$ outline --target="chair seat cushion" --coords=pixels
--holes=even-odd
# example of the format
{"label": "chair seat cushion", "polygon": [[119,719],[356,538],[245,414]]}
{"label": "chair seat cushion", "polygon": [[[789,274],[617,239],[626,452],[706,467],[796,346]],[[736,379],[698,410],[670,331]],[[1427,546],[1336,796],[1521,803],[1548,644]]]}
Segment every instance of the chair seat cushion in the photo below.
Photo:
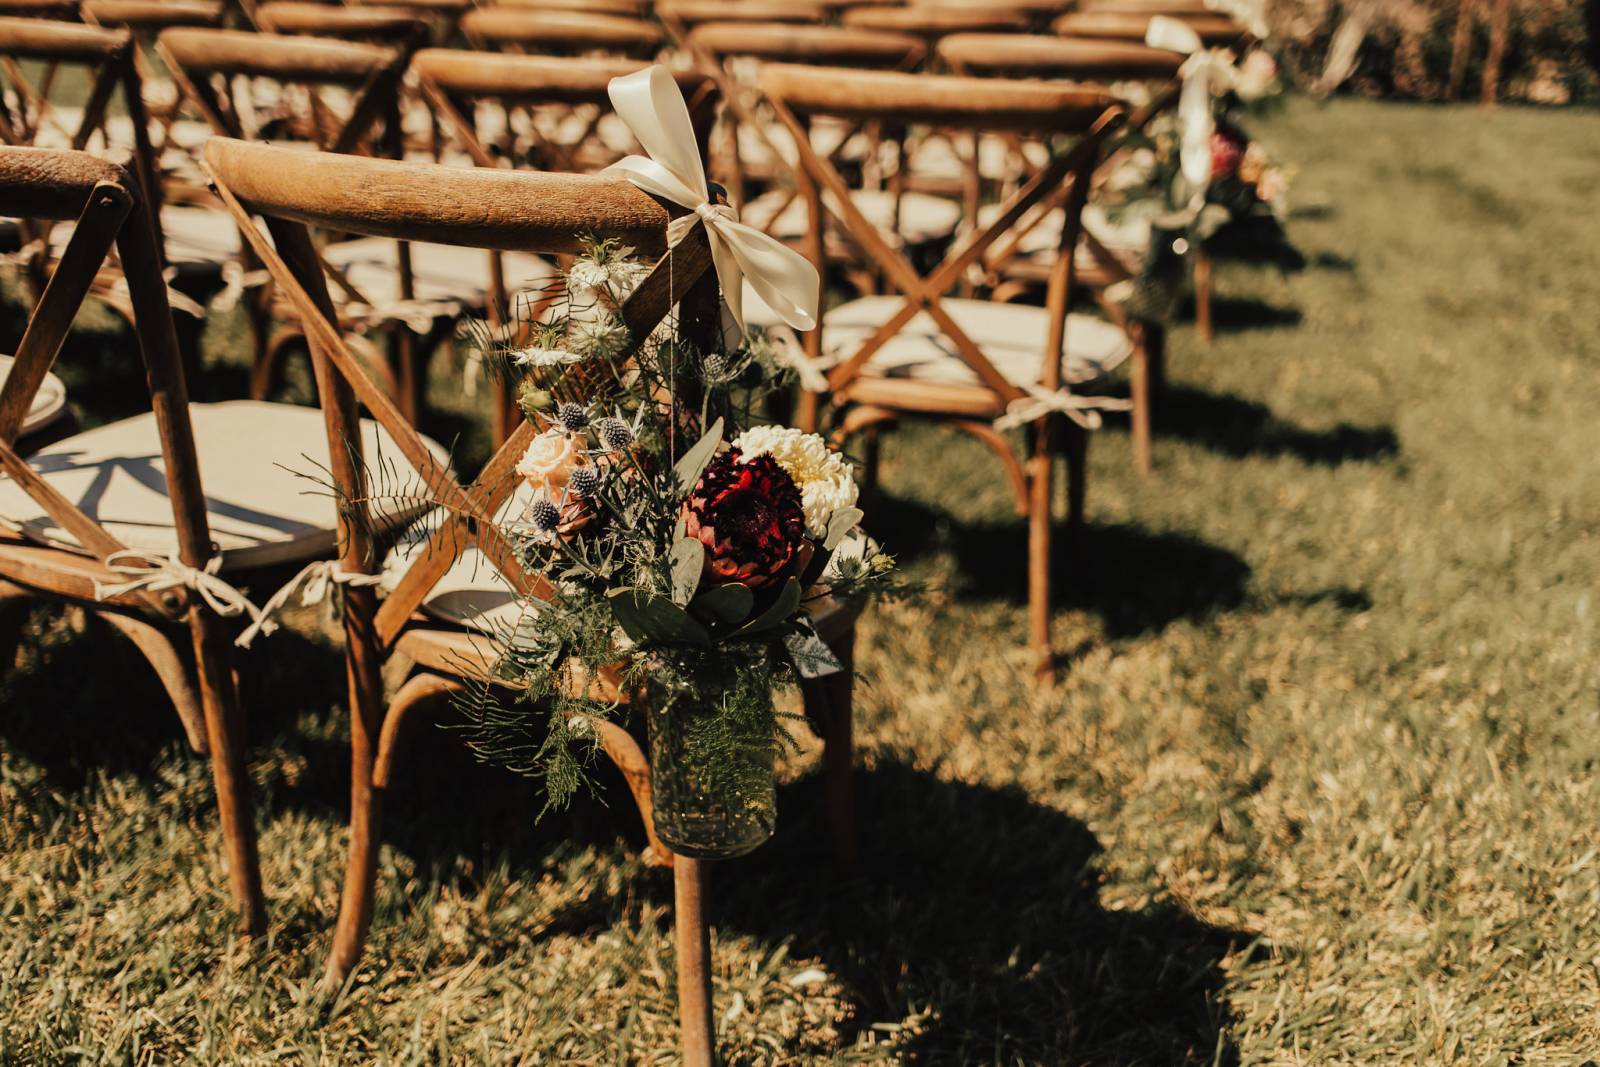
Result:
{"label": "chair seat cushion", "polygon": [[[23,419],[19,436],[26,436],[37,432],[54,423],[64,415],[66,410],[66,389],[60,379],[52,373],[47,373],[35,394],[30,407]],[[9,375],[14,359],[8,355],[0,355],[0,387]]]}
{"label": "chair seat cushion", "polygon": [[[301,563],[331,553],[336,541],[336,504],[318,483],[330,459],[322,412],[314,408],[249,400],[189,406],[212,540],[221,550],[224,570]],[[27,461],[56,489],[130,549],[175,556],[178,544],[154,414],[147,413],[68,437],[29,456]],[[38,543],[79,552],[82,547],[13,481],[0,478],[0,521]],[[369,469],[411,470],[390,436],[371,420],[362,420],[364,457]],[[390,527],[413,520],[420,508],[381,508]],[[426,443],[441,463],[449,461],[445,450],[430,440]]]}
{"label": "chair seat cushion", "polygon": [[[1085,207],[1081,218],[1083,229],[1114,255],[1125,269],[1136,273],[1148,251],[1152,234],[1150,220],[1146,217],[1111,219],[1103,207],[1092,204]],[[1026,233],[1018,244],[1018,255],[1054,262],[1064,220],[1063,210],[1057,208],[1046,214],[1041,222]],[[979,226],[988,226],[998,215],[1000,205],[986,205],[978,211]],[[1086,245],[1080,242],[1076,262],[1079,269],[1086,269],[1094,265],[1094,257]]]}
{"label": "chair seat cushion", "polygon": [[[483,307],[491,292],[490,253],[481,249],[413,242],[410,246],[416,299],[422,301],[450,301],[473,307]],[[330,245],[323,253],[328,263],[343,272],[350,284],[377,307],[401,301],[398,242],[383,238],[362,238]],[[546,260],[528,253],[510,252],[502,254],[506,295],[510,298],[521,292],[542,289],[555,277],[555,270]],[[342,295],[336,283],[329,283],[336,300]]]}
{"label": "chair seat cushion", "polygon": [[[1049,312],[1036,306],[965,299],[943,299],[941,306],[1007,380],[1018,385],[1039,383],[1043,364],[1042,351],[1048,334]],[[977,375],[960,358],[954,344],[926,311],[918,313],[870,358],[865,373],[888,378],[912,378],[920,381],[967,385],[979,382]],[[1070,385],[1081,385],[1104,376],[1129,357],[1133,346],[1122,328],[1088,314],[1070,314],[1067,320],[1063,381]],[[828,312],[824,318],[824,346],[829,355],[847,358],[904,305],[903,297],[875,296],[851,301]]]}
{"label": "chair seat cushion", "polygon": [[[894,244],[922,245],[951,238],[962,220],[962,207],[957,201],[925,193],[909,192],[901,196],[898,228],[895,224],[895,196],[886,190],[853,191],[852,200],[868,221]],[[803,200],[778,189],[751,200],[740,213],[741,220],[762,229],[783,240],[798,240],[810,230],[809,212]],[[830,233],[842,233],[843,229],[830,207],[828,217]]]}

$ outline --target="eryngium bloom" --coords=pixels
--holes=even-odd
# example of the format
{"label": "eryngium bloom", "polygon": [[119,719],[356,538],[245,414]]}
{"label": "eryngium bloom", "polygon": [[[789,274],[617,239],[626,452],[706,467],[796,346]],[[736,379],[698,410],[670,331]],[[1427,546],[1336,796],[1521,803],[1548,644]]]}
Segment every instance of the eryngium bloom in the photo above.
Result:
{"label": "eryngium bloom", "polygon": [[740,582],[756,588],[768,585],[787,571],[803,543],[806,529],[800,493],[790,475],[768,454],[745,459],[737,449],[731,449],[712,459],[682,508],[686,534],[699,540],[706,548],[704,580],[717,584]]}

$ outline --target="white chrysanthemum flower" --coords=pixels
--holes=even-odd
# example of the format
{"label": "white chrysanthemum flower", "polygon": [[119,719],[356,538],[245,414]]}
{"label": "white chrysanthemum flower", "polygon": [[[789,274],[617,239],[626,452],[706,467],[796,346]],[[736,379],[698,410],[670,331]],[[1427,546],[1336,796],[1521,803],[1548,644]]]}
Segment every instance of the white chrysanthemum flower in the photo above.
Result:
{"label": "white chrysanthemum flower", "polygon": [[544,368],[571,365],[581,361],[581,354],[564,350],[530,347],[516,351],[511,357],[515,364],[523,367]]}
{"label": "white chrysanthemum flower", "polygon": [[826,535],[830,520],[837,511],[855,506],[859,493],[851,469],[842,456],[831,450],[819,435],[805,433],[793,427],[763,426],[746,430],[731,442],[745,457],[768,453],[789,474],[800,490],[807,529],[811,536],[820,538]]}

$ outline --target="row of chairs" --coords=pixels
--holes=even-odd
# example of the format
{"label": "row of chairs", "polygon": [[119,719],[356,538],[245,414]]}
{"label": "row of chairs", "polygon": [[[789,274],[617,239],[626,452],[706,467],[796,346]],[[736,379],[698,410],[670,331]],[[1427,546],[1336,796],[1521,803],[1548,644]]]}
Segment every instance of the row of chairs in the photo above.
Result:
{"label": "row of chairs", "polygon": [[[639,65],[627,57],[558,58],[426,48],[494,9],[412,0],[429,18],[394,44],[344,40],[139,22],[175,83],[170,106],[141,113],[148,70],[132,26],[27,27],[0,17],[0,52],[17,87],[21,60],[94,66],[94,89],[65,144],[0,151],[4,212],[24,219],[38,289],[34,312],[0,396],[1,512],[17,530],[0,541],[6,595],[52,595],[97,608],[157,665],[195,747],[210,752],[235,896],[252,930],[264,922],[228,619],[251,613],[234,598],[237,587],[273,588],[314,561],[342,585],[352,713],[352,843],[327,980],[339,983],[358,959],[370,915],[382,804],[403,723],[422,702],[458,687],[488,653],[478,619],[446,604],[491,571],[497,589],[532,592],[489,521],[509,506],[513,467],[531,431],[503,404],[499,449],[471,486],[455,482],[442,449],[420,433],[423,345],[461,310],[494,315],[521,288],[541,290],[579,232],[614,237],[650,256],[664,249],[666,211],[621,181],[542,172],[596,169],[625,151],[605,121],[605,82]],[[838,306],[792,357],[822,384],[801,395],[800,423],[868,435],[902,418],[933,416],[983,439],[1003,460],[1030,530],[1032,638],[1047,650],[1053,466],[1067,455],[1070,523],[1082,519],[1085,434],[1081,410],[1051,404],[1082,370],[1080,336],[1102,345],[1093,367],[1152,352],[1148,335],[1068,310],[1085,270],[1082,216],[1116,133],[1166,105],[1168,85],[1134,108],[1099,82],[1172,78],[1179,59],[1136,45],[1023,35],[942,34],[930,52],[946,74],[918,72],[931,50],[898,30],[822,25],[776,33],[750,22],[739,38],[714,18],[682,25],[680,81],[705,147],[720,107],[729,127],[758,122],[787,168],[788,192],[769,175],[751,174],[748,211],[762,195],[792,196],[807,222],[794,239],[839,284],[861,295]],[[35,448],[23,439],[74,311],[90,294],[124,302],[146,358],[153,414]],[[184,292],[185,211],[206,212],[208,236],[227,251],[211,285],[254,275],[245,300],[259,339],[251,401],[191,406],[184,383],[200,364],[181,348],[168,304]],[[363,455],[401,455],[456,519],[414,558],[384,601],[366,581],[412,513],[320,514],[278,470],[325,462],[347,499],[364,499]],[[938,150],[963,145],[968,221],[936,264],[906,232],[899,214],[920,180],[909,159]],[[806,708],[824,738],[837,851],[846,860],[851,849],[849,685],[838,680],[807,687]],[[948,296],[992,281],[1029,233],[1042,230],[1044,307]],[[666,311],[660,290],[684,295],[710,262],[704,250],[679,248],[623,308],[638,337]],[[263,401],[289,337],[306,340],[323,412]],[[697,864],[676,861],[688,986],[703,985],[705,959]],[[648,773],[636,742],[620,728],[601,739],[632,787],[649,831]],[[16,88],[5,141],[46,140],[49,127]],[[457,255],[437,299],[419,286],[418,249]],[[848,663],[853,618],[843,605],[826,605],[818,626]],[[385,702],[378,669],[393,654],[417,665],[393,700]],[[97,137],[133,148],[128,171],[79,152]],[[1029,406],[1025,458],[992,424]],[[108,470],[143,497],[114,502],[88,486]],[[190,629],[198,672],[185,669],[168,633],[175,624]],[[120,89],[130,128],[114,130],[104,104]],[[399,281],[379,296],[361,285],[361,265],[380,277]],[[870,193],[889,189],[889,222],[869,216]],[[395,340],[392,360],[364,338],[376,326]],[[247,13],[264,26],[280,17],[272,8],[318,6],[260,4]],[[90,0],[82,13],[109,23],[112,0]],[[879,189],[862,189],[861,175],[882,166]],[[299,148],[251,143],[250,137],[298,142]],[[312,241],[305,223],[338,240]],[[671,35],[670,4],[655,5]]]}

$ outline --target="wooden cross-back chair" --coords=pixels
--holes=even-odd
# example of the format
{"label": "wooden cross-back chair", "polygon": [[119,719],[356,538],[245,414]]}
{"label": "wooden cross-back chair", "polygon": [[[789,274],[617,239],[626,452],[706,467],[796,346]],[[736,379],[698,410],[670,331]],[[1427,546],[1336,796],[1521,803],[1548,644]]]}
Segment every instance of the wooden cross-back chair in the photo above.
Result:
{"label": "wooden cross-back chair", "polygon": [[1006,5],[972,4],[954,4],[949,5],[870,6],[854,8],[843,13],[840,19],[844,25],[865,29],[885,30],[915,34],[931,43],[944,35],[960,32],[1024,32],[1030,28],[1031,20],[1028,11]]}
{"label": "wooden cross-back chair", "polygon": [[[200,112],[219,136],[299,140],[307,147],[340,154],[363,153],[399,158],[404,152],[401,88],[409,56],[405,49],[328,38],[228,30],[175,29],[160,34],[156,47],[188,102]],[[414,418],[424,403],[428,355],[439,342],[451,336],[459,308],[435,287],[424,287],[431,277],[453,282],[460,264],[427,262],[428,250],[388,241],[332,243],[324,252],[335,265],[342,318],[366,356]],[[293,310],[274,298],[270,285],[260,285],[246,302],[256,343],[250,390],[257,398],[269,395],[278,381],[285,351],[304,336]],[[270,109],[261,110],[252,98],[261,83],[282,94]],[[391,351],[386,359],[365,334],[387,335]],[[252,272],[258,268],[248,244],[241,242],[237,250]],[[219,211],[219,220],[237,240],[235,221]],[[333,106],[342,99],[342,113]]]}
{"label": "wooden cross-back chair", "polygon": [[[134,41],[129,31],[25,17],[0,17],[0,70],[10,84],[10,100],[0,99],[0,144],[84,150],[98,134],[109,141],[106,126],[109,106],[119,90],[132,127],[132,159],[135,176],[149,201],[159,205],[159,194]],[[85,69],[90,81],[89,95],[81,109],[56,110],[49,99],[56,68],[63,64]],[[49,223],[26,235],[37,250],[31,275],[41,285],[47,272]],[[45,65],[40,85],[35,86],[21,67],[30,61]]]}
{"label": "wooden cross-back chair", "polygon": [[179,96],[175,85],[152,69],[144,55],[162,30],[177,27],[219,27],[226,12],[221,0],[83,0],[80,12],[85,23],[129,31],[135,41],[134,58],[142,79],[148,118],[152,128],[153,156],[159,167],[162,203],[201,200],[201,191],[195,186],[197,145],[193,138],[204,124],[193,124],[177,129]]}
{"label": "wooden cross-back chair", "polygon": [[640,18],[580,10],[546,10],[518,7],[496,6],[476,8],[461,19],[461,30],[471,44],[477,49],[561,55],[605,55],[647,58],[654,56],[662,44],[662,32],[658,25]]}
{"label": "wooden cross-back chair", "polygon": [[[718,327],[718,294],[704,230],[697,229],[665,256],[668,209],[620,178],[470,169],[302,154],[220,138],[207,145],[207,159],[219,191],[244,224],[247,211],[265,218],[271,243],[252,226],[243,227],[280,287],[301,310],[311,338],[330,447],[335,448],[334,477],[349,505],[340,508],[342,566],[352,573],[376,571],[381,559],[370,530],[370,498],[363,454],[349,431],[358,404],[383,424],[441,512],[420,550],[408,552],[393,590],[380,605],[368,587],[348,588],[344,614],[352,727],[351,842],[339,918],[325,977],[336,988],[359,957],[371,916],[383,793],[390,784],[401,727],[410,712],[430,697],[461,690],[467,681],[492,682],[493,643],[481,628],[447,622],[467,618],[438,599],[438,590],[473,552],[481,569],[493,572],[502,601],[543,592],[543,579],[526,573],[495,521],[517,492],[514,467],[538,430],[521,422],[469,487],[457,483],[343,341],[307,226],[552,255],[580,253],[583,235],[617,240],[660,260],[620,308],[631,338],[644,338],[679,305],[681,329],[698,336]],[[603,748],[623,772],[644,819],[654,861],[673,863],[677,888],[680,994],[686,1037],[700,1042],[692,1063],[708,1062],[709,1020],[706,929],[700,907],[701,863],[668,854],[651,827],[648,765],[635,739],[618,725],[597,723]],[[807,703],[827,739],[830,776],[836,832],[848,829],[848,678],[807,692]],[[385,707],[380,672],[384,661],[399,653],[418,669]],[[818,621],[819,631],[847,656],[851,613],[836,606]],[[614,679],[602,675],[579,683],[607,699],[620,698]]]}
{"label": "wooden cross-back chair", "polygon": [[[701,23],[685,33],[669,15],[662,16],[700,68],[716,79],[726,100],[719,174],[746,222],[789,242],[801,240],[808,222],[791,189],[773,186],[774,180],[788,173],[793,164],[793,149],[762,108],[752,69],[768,61],[883,70],[910,70],[922,63],[927,50],[919,39],[905,34],[840,27],[763,22],[714,21]],[[877,154],[881,147],[876,124],[837,123],[827,155],[836,162],[848,153],[867,175],[859,199],[865,211],[886,230],[899,236],[905,206],[898,189],[885,189]],[[920,215],[912,240],[948,238],[955,224],[942,202],[914,203],[908,209]],[[828,250],[836,259],[849,256],[835,239]],[[770,187],[759,196],[753,196],[753,182]]]}
{"label": "wooden cross-back chair", "polygon": [[[1045,308],[952,297],[972,267],[1028,213],[1063,186],[1069,189],[1057,247],[1077,246],[1081,209],[1107,141],[1126,116],[1106,90],[1058,84],[769,64],[760,74],[760,87],[799,148],[797,179],[814,223],[807,253],[827,278],[820,242],[824,205],[885,279],[889,293],[853,300],[828,311],[804,341],[810,360],[833,359],[823,392],[804,391],[799,420],[806,429],[819,425],[827,405],[838,435],[868,432],[868,479],[873,475],[876,430],[903,417],[932,417],[976,436],[1001,458],[1029,532],[1029,630],[1043,676],[1053,667],[1049,647],[1054,462],[1064,451],[1068,470],[1069,529],[1082,524],[1087,428],[1097,420],[1071,388],[1100,378],[1129,355],[1132,346],[1121,328],[1088,315],[1067,313],[1075,285],[1073,256],[1061,257],[1048,282]],[[1054,142],[1048,162],[1010,195],[989,225],[972,228],[932,270],[919,271],[854,207],[847,182],[808,142],[807,123],[820,115],[951,129],[995,131]],[[1025,463],[992,422],[1009,414],[1025,424],[1029,448]],[[1014,408],[1032,402],[1042,406],[1027,416]],[[762,323],[747,294],[747,316]]]}
{"label": "wooden cross-back chair", "polygon": [[[1108,84],[1154,84],[1154,88],[1136,108],[1130,100],[1126,132],[1138,131],[1176,100],[1182,56],[1136,42],[1034,35],[996,35],[974,34],[946,37],[937,47],[942,62],[963,74]],[[1005,241],[999,242],[981,261],[996,300],[1046,286],[1058,252],[1054,236],[1059,230],[1064,190],[1046,201]],[[1132,281],[1150,255],[1152,235],[1146,227],[1117,227],[1090,202],[1087,206],[1077,257],[1077,283],[1098,295],[1109,313],[1122,318],[1116,303],[1103,297],[1108,288]],[[1162,385],[1166,330],[1160,321],[1126,322],[1135,342],[1131,365],[1131,437],[1135,467],[1143,474],[1151,469],[1152,407]]]}
{"label": "wooden cross-back chair", "polygon": [[[198,752],[209,751],[232,893],[247,932],[261,933],[265,919],[241,716],[232,667],[232,636],[225,621],[193,587],[127,588],[129,573],[112,568],[129,547],[156,552],[176,568],[202,573],[219,559],[200,473],[200,457],[149,209],[125,169],[82,152],[0,147],[0,214],[77,222],[59,264],[33,310],[0,395],[0,511],[13,533],[0,534],[0,598],[45,597],[88,607],[132,640],[153,665],[173,700],[191,745]],[[17,448],[18,435],[104,259],[115,246],[125,267],[135,333],[145,368],[152,413],[67,439],[32,455]],[[118,466],[141,469],[165,488],[165,508],[120,523],[111,503]],[[172,641],[175,629],[187,629],[196,667],[191,675]]]}
{"label": "wooden cross-back chair", "polygon": [[[459,145],[472,165],[576,173],[595,173],[637,148],[630,132],[613,116],[607,88],[613,79],[639,70],[640,61],[625,58],[536,56],[428,48],[416,54],[411,68],[420,92],[447,136],[441,143]],[[702,150],[716,116],[717,88],[709,78],[692,71],[678,71],[673,75],[686,101]],[[484,310],[491,325],[502,325],[502,313],[510,307],[503,252],[488,252],[492,295]],[[494,440],[502,442],[520,417],[509,389],[501,387],[494,415]],[[526,311],[530,318],[555,293],[541,295]]]}

